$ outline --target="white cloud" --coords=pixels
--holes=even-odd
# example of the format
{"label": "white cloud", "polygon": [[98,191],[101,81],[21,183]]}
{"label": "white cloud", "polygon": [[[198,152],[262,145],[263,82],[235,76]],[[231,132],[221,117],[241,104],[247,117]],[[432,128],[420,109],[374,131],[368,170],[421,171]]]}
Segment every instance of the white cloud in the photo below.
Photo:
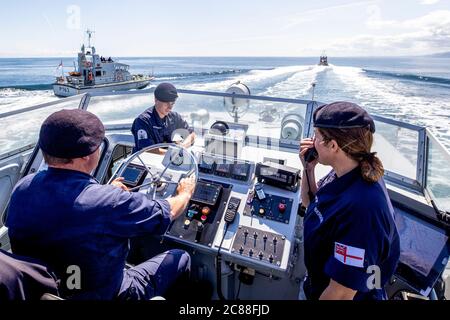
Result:
{"label": "white cloud", "polygon": [[436,4],[437,3],[441,1],[439,0],[421,0],[421,4],[428,5]]}
{"label": "white cloud", "polygon": [[396,24],[396,21],[392,20],[383,20],[381,16],[381,9],[376,5],[371,5],[367,8],[367,12],[369,15],[368,20],[367,18],[366,24],[369,28],[374,29],[380,29],[384,27],[391,26]]}
{"label": "white cloud", "polygon": [[365,6],[373,4],[377,2],[376,0],[369,1],[365,1],[353,2],[338,5],[330,6],[323,8],[315,9],[306,11],[292,15],[287,17],[282,17],[283,21],[289,21],[285,26],[280,29],[282,30],[286,30],[306,22],[310,22],[316,20],[317,16],[333,11],[355,7],[361,6]]}
{"label": "white cloud", "polygon": [[[378,29],[388,27],[391,31],[392,35],[361,35],[348,38],[342,38],[332,42],[329,49],[335,53],[341,55],[404,55],[425,54],[443,51],[450,50],[450,10],[444,10],[434,11],[418,18],[401,21],[393,20],[382,20],[381,11],[378,6],[370,6],[367,11],[370,15],[366,22],[367,26],[373,29]],[[399,32],[394,35],[394,31]]]}

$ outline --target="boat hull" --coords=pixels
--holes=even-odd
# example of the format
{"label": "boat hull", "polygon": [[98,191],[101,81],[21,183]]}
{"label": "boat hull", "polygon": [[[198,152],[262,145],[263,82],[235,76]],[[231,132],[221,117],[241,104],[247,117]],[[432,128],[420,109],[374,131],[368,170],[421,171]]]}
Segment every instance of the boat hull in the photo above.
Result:
{"label": "boat hull", "polygon": [[89,86],[76,86],[68,84],[57,83],[53,84],[53,90],[55,95],[59,97],[68,97],[89,92],[106,92],[123,91],[135,89],[141,89],[146,87],[150,84],[151,80],[140,80],[136,81],[130,81],[99,85]]}

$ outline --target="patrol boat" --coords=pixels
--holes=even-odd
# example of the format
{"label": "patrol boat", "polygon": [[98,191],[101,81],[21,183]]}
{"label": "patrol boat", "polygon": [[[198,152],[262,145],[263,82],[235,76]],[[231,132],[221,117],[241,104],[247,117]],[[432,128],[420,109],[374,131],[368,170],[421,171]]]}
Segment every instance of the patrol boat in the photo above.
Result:
{"label": "patrol boat", "polygon": [[140,74],[132,75],[129,71],[130,66],[125,64],[116,62],[111,58],[106,59],[98,55],[94,46],[91,46],[91,40],[93,31],[87,30],[88,40],[88,48],[83,43],[81,50],[78,54],[78,67],[73,72],[69,72],[69,76],[64,77],[64,72],[61,65],[62,75],[57,77],[56,81],[53,85],[53,90],[55,95],[61,97],[67,97],[88,92],[106,92],[137,89],[142,89],[148,86],[154,77]]}
{"label": "patrol boat", "polygon": [[320,56],[320,60],[318,65],[321,66],[329,66],[328,61],[328,57],[324,54],[323,54]]}
{"label": "patrol boat", "polygon": [[[133,154],[134,140],[130,130],[134,118],[153,103],[153,89],[111,93],[87,93],[17,111],[0,114],[4,129],[0,133],[0,213],[4,224],[6,208],[15,184],[21,177],[47,169],[42,154],[36,143],[41,123],[52,113],[61,109],[80,108],[96,114],[105,124],[106,138],[102,146],[99,167],[91,174],[103,185],[122,175],[132,191],[145,193],[149,198],[162,199],[173,195],[181,177],[192,174],[198,180],[196,189],[185,213],[161,236],[148,236],[133,240],[128,263],[136,264],[170,248],[181,248],[189,252],[192,258],[192,278],[210,282],[215,290],[211,299],[295,300],[304,298],[301,288],[306,273],[303,244],[303,212],[299,209],[300,189],[299,172],[301,165],[298,154],[300,140],[313,134],[313,111],[323,104],[315,101],[249,95],[243,87],[237,87],[225,93],[188,90],[180,90],[176,108],[197,133],[197,140],[189,150],[173,145],[158,145],[150,148],[167,147],[166,155],[143,151]],[[389,195],[394,207],[401,243],[401,255],[397,270],[385,287],[390,299],[442,299],[449,296],[448,260],[450,253],[450,154],[427,128],[375,115],[377,130],[374,147],[385,166],[385,179]],[[11,250],[6,227],[0,223],[0,244],[2,250]],[[277,111],[280,115],[260,122],[260,113]],[[318,179],[326,175],[331,169],[318,164],[316,175]],[[127,105],[126,110],[116,107]]]}

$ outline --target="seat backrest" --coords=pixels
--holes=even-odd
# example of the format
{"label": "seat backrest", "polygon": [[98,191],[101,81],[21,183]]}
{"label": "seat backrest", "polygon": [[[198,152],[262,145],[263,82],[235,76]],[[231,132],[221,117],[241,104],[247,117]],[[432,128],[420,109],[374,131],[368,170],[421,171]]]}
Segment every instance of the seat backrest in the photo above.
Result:
{"label": "seat backrest", "polygon": [[57,278],[49,267],[36,259],[16,255],[0,250],[0,301],[9,300],[39,300],[46,293],[58,296],[58,291]]}

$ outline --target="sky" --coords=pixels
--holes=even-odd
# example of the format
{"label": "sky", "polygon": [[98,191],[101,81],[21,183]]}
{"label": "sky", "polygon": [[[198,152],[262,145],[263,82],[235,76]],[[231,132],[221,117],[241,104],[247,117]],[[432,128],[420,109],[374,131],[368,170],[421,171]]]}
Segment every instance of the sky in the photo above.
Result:
{"label": "sky", "polygon": [[73,57],[86,39],[85,32],[87,28],[95,30],[94,43],[99,53],[106,56],[124,57],[221,56],[317,56],[324,52],[330,56],[386,56],[419,55],[450,51],[450,0],[370,0],[366,1],[338,0],[313,1],[295,0],[173,0],[169,1],[141,0],[120,1],[116,0],[26,0],[0,0],[0,57]]}

